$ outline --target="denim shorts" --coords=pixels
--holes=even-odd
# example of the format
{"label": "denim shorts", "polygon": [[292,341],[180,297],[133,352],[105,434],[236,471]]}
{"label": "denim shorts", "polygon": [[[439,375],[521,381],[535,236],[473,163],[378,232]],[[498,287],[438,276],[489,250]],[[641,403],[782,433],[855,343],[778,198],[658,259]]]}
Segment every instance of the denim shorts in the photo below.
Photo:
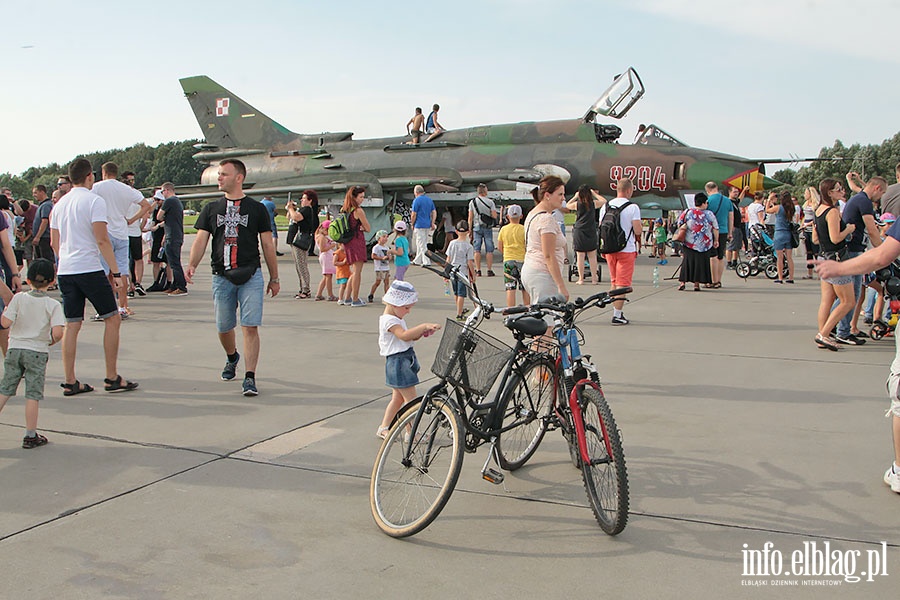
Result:
{"label": "denim shorts", "polygon": [[212,289],[215,309],[216,325],[218,333],[225,333],[234,329],[237,325],[237,311],[240,307],[240,324],[244,327],[258,327],[262,324],[263,304],[265,289],[262,271],[259,267],[253,276],[245,283],[241,285],[235,285],[223,276],[214,274],[212,278]]}
{"label": "denim shorts", "polygon": [[118,313],[118,307],[113,290],[104,272],[99,270],[94,272],[78,274],[58,276],[58,284],[62,297],[63,310],[67,322],[84,321],[85,300],[89,300],[102,319],[108,318]]}
{"label": "denim shorts", "polygon": [[[110,236],[109,238],[112,245],[116,263],[116,272],[126,275],[130,274],[129,257],[130,243],[128,239],[119,239]],[[108,274],[110,269],[102,255],[100,257],[104,272]]]}
{"label": "denim shorts", "polygon": [[25,398],[38,401],[42,400],[44,396],[45,377],[49,354],[28,349],[10,348],[4,362],[4,374],[0,386],[0,394],[7,396],[12,396],[16,394],[20,382],[24,377],[25,383]]}
{"label": "denim shorts", "polygon": [[477,226],[473,228],[473,239],[472,244],[476,253],[481,253],[482,240],[486,253],[494,253],[494,245],[492,233],[492,228],[480,227]]}
{"label": "denim shorts", "polygon": [[402,352],[386,356],[385,372],[386,382],[387,386],[394,389],[403,389],[415,386],[419,383],[418,374],[420,366],[413,348],[410,348]]}
{"label": "denim shorts", "polygon": [[453,277],[451,281],[452,288],[455,296],[458,297],[466,298],[468,294],[468,289],[466,285],[461,278]]}

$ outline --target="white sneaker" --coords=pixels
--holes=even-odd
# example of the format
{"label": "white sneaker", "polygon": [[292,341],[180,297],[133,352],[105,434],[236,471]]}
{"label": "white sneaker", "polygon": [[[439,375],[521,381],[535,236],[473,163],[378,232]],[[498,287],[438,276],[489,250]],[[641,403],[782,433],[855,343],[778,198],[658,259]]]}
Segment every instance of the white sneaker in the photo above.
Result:
{"label": "white sneaker", "polygon": [[889,467],[886,472],[884,476],[884,482],[891,487],[891,490],[897,493],[900,493],[900,474],[894,472],[893,467]]}

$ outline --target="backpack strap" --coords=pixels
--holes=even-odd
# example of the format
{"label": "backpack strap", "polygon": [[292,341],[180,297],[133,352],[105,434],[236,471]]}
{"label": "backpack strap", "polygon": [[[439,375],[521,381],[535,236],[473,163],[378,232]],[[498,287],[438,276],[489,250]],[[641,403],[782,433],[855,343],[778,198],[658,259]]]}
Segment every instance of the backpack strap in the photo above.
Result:
{"label": "backpack strap", "polygon": [[[613,207],[607,203],[608,210],[609,209],[615,210],[617,218],[621,219],[621,213],[626,207],[633,204],[630,200],[618,207]],[[633,238],[634,234],[633,223],[630,227],[630,232],[626,236],[626,246],[629,238]],[[620,227],[621,225],[621,220],[620,221]]]}

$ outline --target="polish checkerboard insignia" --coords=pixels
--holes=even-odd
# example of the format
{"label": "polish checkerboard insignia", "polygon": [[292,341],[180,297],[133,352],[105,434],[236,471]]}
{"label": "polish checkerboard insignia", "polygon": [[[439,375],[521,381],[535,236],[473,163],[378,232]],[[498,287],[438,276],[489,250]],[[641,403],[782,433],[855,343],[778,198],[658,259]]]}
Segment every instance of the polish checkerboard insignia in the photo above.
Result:
{"label": "polish checkerboard insignia", "polygon": [[229,114],[229,110],[230,98],[216,98],[216,116],[219,117],[226,116]]}

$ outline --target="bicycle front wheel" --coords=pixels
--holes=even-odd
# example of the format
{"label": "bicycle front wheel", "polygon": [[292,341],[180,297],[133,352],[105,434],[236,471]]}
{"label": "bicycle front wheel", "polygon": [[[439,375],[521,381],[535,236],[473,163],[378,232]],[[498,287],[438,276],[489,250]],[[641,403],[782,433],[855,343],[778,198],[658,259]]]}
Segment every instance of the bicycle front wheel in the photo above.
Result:
{"label": "bicycle front wheel", "polygon": [[528,363],[520,372],[512,376],[499,405],[499,411],[502,416],[502,428],[517,424],[514,428],[499,435],[496,446],[500,468],[511,471],[521,468],[532,456],[540,444],[548,426],[547,418],[554,404],[554,391],[560,389],[561,382],[558,377],[553,362],[546,359],[539,359]]}
{"label": "bicycle front wheel", "polygon": [[627,476],[624,455],[619,432],[612,414],[601,390],[586,385],[580,396],[580,402],[584,423],[584,435],[590,462],[581,464],[585,489],[595,516],[602,530],[610,535],[616,535],[625,528],[628,516],[629,501]]}
{"label": "bicycle front wheel", "polygon": [[[459,415],[445,394],[438,393],[411,406],[395,421],[377,455],[370,483],[370,503],[374,519],[381,530],[393,537],[406,537],[417,533],[429,525],[438,515],[446,504],[458,480],[464,453],[462,427]],[[419,426],[412,432],[413,423],[423,401],[425,405]]]}

